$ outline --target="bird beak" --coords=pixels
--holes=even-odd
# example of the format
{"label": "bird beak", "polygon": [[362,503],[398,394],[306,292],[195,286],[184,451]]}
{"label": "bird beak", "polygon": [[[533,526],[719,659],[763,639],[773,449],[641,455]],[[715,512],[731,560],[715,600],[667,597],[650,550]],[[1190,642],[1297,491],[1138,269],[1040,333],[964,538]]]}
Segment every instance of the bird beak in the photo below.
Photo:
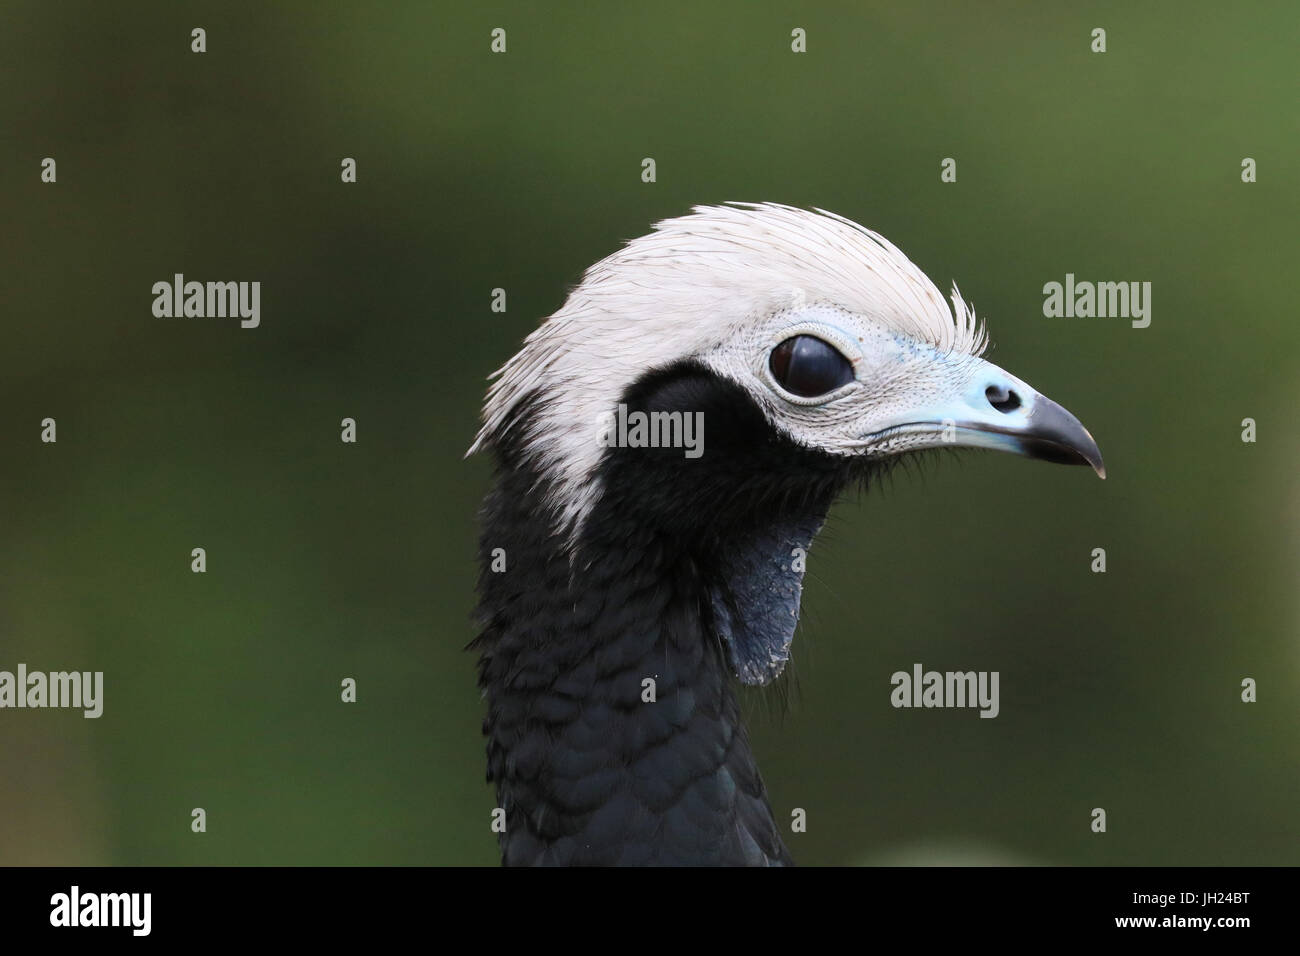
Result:
{"label": "bird beak", "polygon": [[[909,412],[906,421],[878,433],[888,447],[897,435],[900,451],[912,447],[983,447],[1056,463],[1091,466],[1101,479],[1107,477],[1103,460],[1095,440],[1078,419],[1065,408],[995,365],[978,359],[974,376],[961,375],[963,385],[945,398]],[[911,436],[924,435],[920,441]]]}
{"label": "bird beak", "polygon": [[1028,398],[1029,410],[1021,422],[1015,424],[970,422],[958,426],[959,443],[964,435],[967,444],[1009,451],[1028,457],[1055,463],[1091,466],[1100,478],[1105,479],[1106,471],[1100,451],[1093,437],[1077,418],[1061,405],[1034,391],[1030,391]]}

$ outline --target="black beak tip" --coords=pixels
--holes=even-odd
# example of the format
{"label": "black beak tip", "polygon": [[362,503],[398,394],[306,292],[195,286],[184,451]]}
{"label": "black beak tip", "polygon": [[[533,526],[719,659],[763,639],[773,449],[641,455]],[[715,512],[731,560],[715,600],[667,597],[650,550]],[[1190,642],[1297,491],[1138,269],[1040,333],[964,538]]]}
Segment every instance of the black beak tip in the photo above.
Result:
{"label": "black beak tip", "polygon": [[1106,470],[1100,450],[1090,433],[1072,414],[1058,404],[1039,396],[1039,403],[1030,416],[1030,426],[1022,436],[1024,452],[1033,457],[1055,463],[1090,466],[1102,480],[1106,479]]}
{"label": "black beak tip", "polygon": [[1105,479],[1106,473],[1104,462],[1095,444],[1081,448],[1073,444],[1069,445],[1041,438],[1030,438],[1022,442],[1022,447],[1026,456],[1051,463],[1092,467],[1100,478]]}

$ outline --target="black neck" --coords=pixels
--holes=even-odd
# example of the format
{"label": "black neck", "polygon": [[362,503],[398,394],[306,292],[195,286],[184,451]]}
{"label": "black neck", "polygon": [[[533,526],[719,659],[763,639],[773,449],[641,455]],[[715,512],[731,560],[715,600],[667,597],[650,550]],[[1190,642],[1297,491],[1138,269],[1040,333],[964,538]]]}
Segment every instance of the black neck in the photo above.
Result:
{"label": "black neck", "polygon": [[[503,474],[485,510],[480,681],[487,698],[488,772],[506,814],[501,846],[506,864],[764,864],[788,862],[739,714],[725,650],[711,626],[705,568],[659,533],[631,524],[588,539],[575,565],[531,502],[532,475],[516,471]],[[506,571],[490,570],[494,547],[506,547]]]}

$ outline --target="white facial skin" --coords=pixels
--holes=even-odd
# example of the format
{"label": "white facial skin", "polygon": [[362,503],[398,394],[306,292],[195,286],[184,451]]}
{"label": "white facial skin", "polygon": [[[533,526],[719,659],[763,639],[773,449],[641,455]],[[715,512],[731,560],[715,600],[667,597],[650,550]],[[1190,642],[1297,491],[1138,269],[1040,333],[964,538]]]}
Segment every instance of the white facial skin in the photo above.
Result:
{"label": "white facial skin", "polygon": [[[703,358],[710,367],[745,386],[779,429],[801,444],[836,454],[881,457],[929,447],[973,446],[1019,451],[1015,439],[1029,430],[1034,411],[1051,403],[1023,381],[979,357],[959,352],[946,352],[901,333],[879,321],[824,303],[781,310],[743,330]],[[824,395],[809,398],[788,393],[773,377],[769,361],[771,352],[780,342],[798,335],[811,335],[831,345],[851,363],[855,380]],[[998,409],[989,398],[1000,399],[1012,392],[1020,402],[1013,408]]]}

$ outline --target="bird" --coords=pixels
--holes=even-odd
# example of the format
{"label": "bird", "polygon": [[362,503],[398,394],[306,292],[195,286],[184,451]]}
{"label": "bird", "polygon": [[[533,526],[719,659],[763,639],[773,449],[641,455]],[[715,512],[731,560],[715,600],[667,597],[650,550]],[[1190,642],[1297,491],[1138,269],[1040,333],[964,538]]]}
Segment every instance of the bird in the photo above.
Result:
{"label": "bird", "polygon": [[491,452],[495,472],[481,511],[476,649],[489,782],[495,785],[498,841],[503,865],[708,866],[792,864],[741,718],[737,689],[771,684],[786,668],[799,615],[806,553],[840,494],[868,486],[898,462],[934,449],[983,448],[1106,472],[1097,443],[1072,413],[985,358],[988,332],[953,284],[949,303],[921,270],[883,236],[835,213],[774,203],[703,205],[662,222],[588,269],[561,305],[491,377],[477,436],[467,453]]}

